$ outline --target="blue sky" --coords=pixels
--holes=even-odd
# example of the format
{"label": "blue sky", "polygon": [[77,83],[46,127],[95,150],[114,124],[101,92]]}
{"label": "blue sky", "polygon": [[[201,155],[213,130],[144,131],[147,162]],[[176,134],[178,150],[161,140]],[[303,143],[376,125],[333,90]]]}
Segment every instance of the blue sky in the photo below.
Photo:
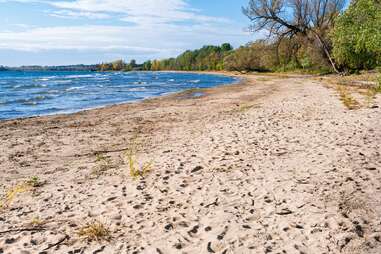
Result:
{"label": "blue sky", "polygon": [[236,47],[254,39],[253,35],[246,32],[245,28],[249,25],[249,21],[241,12],[241,7],[247,4],[248,0],[97,0],[0,0],[0,21],[2,25],[0,29],[0,65],[14,66],[35,64],[42,65],[59,65],[83,63],[87,64],[113,60],[121,58],[126,60],[135,59],[140,62],[149,59],[157,59],[175,56],[187,49],[193,49],[208,44],[221,44],[225,42],[230,42]]}

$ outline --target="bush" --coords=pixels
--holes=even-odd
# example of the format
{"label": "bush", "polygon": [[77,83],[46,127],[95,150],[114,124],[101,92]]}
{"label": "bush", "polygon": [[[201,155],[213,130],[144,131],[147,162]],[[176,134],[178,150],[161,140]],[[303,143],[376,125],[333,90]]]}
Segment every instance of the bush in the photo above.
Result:
{"label": "bush", "polygon": [[377,0],[356,0],[358,1],[353,1],[349,8],[342,15],[337,18],[334,29],[331,35],[333,43],[333,54],[336,61],[342,68],[353,70],[366,69],[370,69],[374,68],[381,63],[381,3]]}
{"label": "bush", "polygon": [[273,45],[261,40],[253,43],[250,43],[245,46],[242,46],[226,57],[224,59],[224,69],[231,71],[266,71],[270,70],[274,67],[276,62],[275,51]]}

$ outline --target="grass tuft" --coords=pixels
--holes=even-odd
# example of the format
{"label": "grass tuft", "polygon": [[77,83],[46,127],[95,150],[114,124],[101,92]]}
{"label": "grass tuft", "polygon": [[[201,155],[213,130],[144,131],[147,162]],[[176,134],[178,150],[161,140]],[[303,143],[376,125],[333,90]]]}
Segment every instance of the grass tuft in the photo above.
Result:
{"label": "grass tuft", "polygon": [[29,179],[12,187],[7,190],[5,195],[2,201],[0,201],[0,208],[4,208],[10,206],[13,201],[16,197],[18,195],[32,190],[39,187],[43,186],[44,183],[36,176],[34,176]]}
{"label": "grass tuft", "polygon": [[339,91],[340,99],[347,108],[351,110],[358,109],[360,106],[359,102],[354,99],[348,90],[348,88],[342,85],[338,85],[337,88],[338,93]]}
{"label": "grass tuft", "polygon": [[115,167],[112,163],[111,159],[107,157],[100,153],[98,154],[96,154],[96,160],[97,164],[92,170],[91,174],[98,177],[110,169],[114,167]]}
{"label": "grass tuft", "polygon": [[135,180],[138,178],[144,177],[151,171],[153,163],[152,161],[145,163],[143,163],[140,167],[138,162],[137,161],[137,148],[136,137],[132,139],[131,144],[129,148],[126,152],[125,155],[128,163],[130,176]]}
{"label": "grass tuft", "polygon": [[381,93],[381,74],[379,74],[377,78],[377,83],[378,83],[376,87],[375,86],[374,90],[376,93]]}
{"label": "grass tuft", "polygon": [[87,241],[95,241],[99,242],[104,241],[109,241],[111,238],[111,233],[109,229],[102,222],[95,220],[94,220],[79,229],[78,234],[81,238]]}
{"label": "grass tuft", "polygon": [[25,182],[25,184],[31,187],[35,188],[43,186],[44,183],[39,179],[40,178],[36,176],[32,176],[30,179]]}
{"label": "grass tuft", "polygon": [[0,208],[8,207],[13,201],[18,194],[24,193],[28,191],[30,187],[27,184],[23,183],[12,187],[6,191],[5,198],[4,196],[3,201],[0,202]]}
{"label": "grass tuft", "polygon": [[31,220],[30,224],[35,227],[43,225],[44,223],[39,217],[35,217]]}

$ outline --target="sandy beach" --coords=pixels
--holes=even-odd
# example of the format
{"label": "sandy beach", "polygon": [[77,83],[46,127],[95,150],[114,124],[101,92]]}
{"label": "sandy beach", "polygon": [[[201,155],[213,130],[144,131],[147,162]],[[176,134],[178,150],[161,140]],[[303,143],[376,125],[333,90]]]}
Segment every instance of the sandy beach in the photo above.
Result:
{"label": "sandy beach", "polygon": [[[190,253],[381,253],[381,95],[369,96],[349,90],[360,103],[355,109],[349,110],[340,99],[340,93],[325,78],[296,75],[240,75],[243,80],[238,84],[200,90],[193,90],[136,103],[119,105],[67,115],[50,116],[0,122],[0,201],[0,253]],[[95,225],[104,229],[97,239],[93,239],[87,230],[89,225]],[[136,168],[144,168],[144,174],[132,176],[130,171],[131,159]]]}

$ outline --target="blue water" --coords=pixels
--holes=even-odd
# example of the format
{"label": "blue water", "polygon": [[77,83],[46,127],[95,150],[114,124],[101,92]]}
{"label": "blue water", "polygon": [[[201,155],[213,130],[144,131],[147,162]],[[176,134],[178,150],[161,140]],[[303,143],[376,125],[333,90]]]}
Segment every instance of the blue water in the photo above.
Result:
{"label": "blue water", "polygon": [[186,73],[144,72],[131,72],[127,73],[111,72],[106,73],[92,72],[30,72],[6,71],[0,73],[0,119],[10,119],[43,115],[77,112],[81,110],[127,102],[131,102],[193,88],[206,88],[235,82],[238,80],[227,76]]}

